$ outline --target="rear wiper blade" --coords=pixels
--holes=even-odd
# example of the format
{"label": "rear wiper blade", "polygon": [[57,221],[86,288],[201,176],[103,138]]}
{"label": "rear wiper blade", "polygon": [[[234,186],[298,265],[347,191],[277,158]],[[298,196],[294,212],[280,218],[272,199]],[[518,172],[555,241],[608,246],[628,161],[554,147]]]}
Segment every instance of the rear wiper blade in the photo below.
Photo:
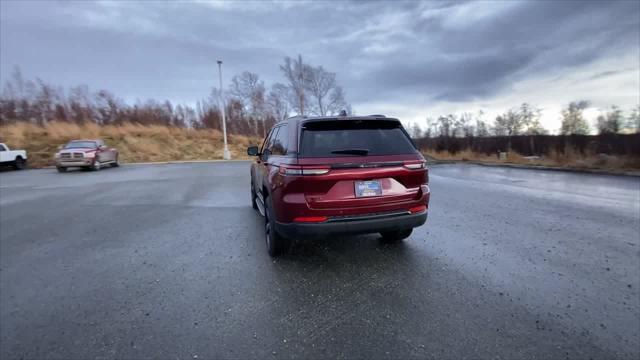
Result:
{"label": "rear wiper blade", "polygon": [[344,154],[363,155],[367,155],[369,151],[368,149],[341,149],[339,150],[334,150],[330,152],[333,154]]}

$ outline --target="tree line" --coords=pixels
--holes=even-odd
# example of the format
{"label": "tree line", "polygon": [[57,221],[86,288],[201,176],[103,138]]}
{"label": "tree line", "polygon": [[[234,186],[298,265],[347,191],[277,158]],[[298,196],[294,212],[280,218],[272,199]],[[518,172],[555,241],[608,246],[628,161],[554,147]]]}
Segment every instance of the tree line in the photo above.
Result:
{"label": "tree line", "polygon": [[514,152],[524,156],[543,156],[569,154],[591,155],[596,154],[619,155],[626,155],[636,157],[640,157],[640,133],[626,134],[605,133],[597,135],[527,135],[505,136],[475,137],[425,137],[414,140],[421,149],[439,152],[448,152],[453,154],[468,150],[475,153],[497,156],[501,152]]}
{"label": "tree line", "polygon": [[[418,124],[414,123],[410,130],[412,138],[451,137],[475,137],[504,136],[508,137],[522,135],[548,135],[549,131],[542,126],[540,122],[542,110],[528,103],[522,103],[519,107],[510,109],[504,113],[496,116],[492,123],[487,122],[482,111],[476,113],[466,112],[459,114],[451,114],[434,118],[427,118],[425,130]],[[640,133],[640,104],[631,110],[627,117],[618,106],[613,105],[610,109],[602,113],[597,117],[596,130],[597,134],[616,134],[624,131]],[[583,113],[590,103],[586,101],[576,101],[569,104],[561,111],[562,118],[560,130],[560,135],[586,135],[590,133],[591,129]]]}
{"label": "tree line", "polygon": [[293,115],[333,115],[344,109],[351,113],[351,106],[346,102],[344,89],[338,84],[335,73],[325,70],[323,66],[314,66],[303,61],[302,56],[293,59],[286,56],[280,67],[284,80],[267,87],[258,74],[248,71],[233,76],[229,86],[221,90],[214,87],[210,94],[193,105],[179,104],[151,99],[129,104],[108,90],[91,91],[86,85],[74,86],[67,89],[49,84],[39,79],[33,81],[24,78],[19,68],[15,67],[0,93],[0,124],[19,121],[26,121],[41,125],[51,121],[63,121],[81,124],[91,122],[101,125],[116,125],[126,123],[136,123],[146,125],[159,125],[200,129],[223,129],[219,98],[222,93],[226,115],[227,129],[230,133],[261,137],[276,122]]}
{"label": "tree line", "polygon": [[[66,90],[46,83],[40,79],[33,81],[24,79],[17,66],[0,92],[0,124],[15,121],[27,121],[41,125],[53,120],[78,123],[93,122],[101,125],[120,124],[127,122],[149,125],[154,124],[167,126],[215,129],[223,129],[219,101],[220,89],[213,88],[210,94],[192,105],[174,104],[167,100],[163,102],[151,99],[129,104],[107,90],[92,91],[85,85],[75,86]],[[334,115],[344,109],[350,114],[354,112],[346,101],[344,89],[338,84],[335,73],[325,70],[323,66],[314,66],[303,61],[302,55],[295,58],[285,57],[279,68],[283,76],[283,81],[267,86],[258,74],[248,71],[233,76],[228,86],[222,90],[227,118],[227,128],[230,133],[262,137],[274,123],[293,115]],[[425,127],[416,123],[409,129],[412,137],[473,137],[535,135],[545,135],[549,133],[540,123],[541,109],[528,103],[524,103],[495,117],[491,123],[487,121],[482,111],[447,115],[427,119]],[[640,104],[625,116],[624,111],[615,105],[599,115],[596,124],[596,133],[605,134],[625,132],[640,132]],[[582,112],[590,105],[587,101],[570,102],[562,111],[561,135],[587,135],[591,129]]]}

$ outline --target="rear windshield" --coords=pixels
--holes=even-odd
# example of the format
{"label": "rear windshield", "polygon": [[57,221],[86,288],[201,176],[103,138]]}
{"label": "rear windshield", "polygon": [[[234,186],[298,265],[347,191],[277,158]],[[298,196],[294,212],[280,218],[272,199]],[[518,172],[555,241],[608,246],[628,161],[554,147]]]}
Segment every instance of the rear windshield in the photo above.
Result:
{"label": "rear windshield", "polygon": [[398,121],[370,120],[338,120],[336,121],[318,121],[304,124],[301,135],[299,156],[304,157],[365,156],[411,154],[417,151]]}

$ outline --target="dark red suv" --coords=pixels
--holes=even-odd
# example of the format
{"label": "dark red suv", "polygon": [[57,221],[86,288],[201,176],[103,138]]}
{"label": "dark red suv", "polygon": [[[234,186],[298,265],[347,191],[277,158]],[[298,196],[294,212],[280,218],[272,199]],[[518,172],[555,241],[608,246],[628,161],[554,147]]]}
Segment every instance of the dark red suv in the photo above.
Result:
{"label": "dark red suv", "polygon": [[399,241],[409,236],[414,228],[426,222],[430,192],[425,161],[398,120],[380,115],[373,116],[295,117],[277,123],[270,131],[260,149],[256,146],[248,147],[247,154],[258,157],[251,167],[251,195],[253,207],[265,216],[265,235],[269,254],[274,256],[287,249],[292,239],[345,234],[380,233],[385,241]]}

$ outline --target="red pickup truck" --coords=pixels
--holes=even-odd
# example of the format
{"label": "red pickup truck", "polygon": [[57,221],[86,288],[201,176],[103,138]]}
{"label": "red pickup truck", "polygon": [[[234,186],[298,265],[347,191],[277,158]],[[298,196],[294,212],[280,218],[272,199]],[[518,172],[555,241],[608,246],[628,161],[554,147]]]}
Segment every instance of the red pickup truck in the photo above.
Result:
{"label": "red pickup truck", "polygon": [[118,152],[115,148],[111,148],[105,145],[103,141],[99,139],[91,140],[73,140],[62,147],[55,155],[55,159],[56,167],[59,172],[66,172],[69,167],[78,167],[86,169],[97,170],[106,165],[115,167],[119,166]]}

